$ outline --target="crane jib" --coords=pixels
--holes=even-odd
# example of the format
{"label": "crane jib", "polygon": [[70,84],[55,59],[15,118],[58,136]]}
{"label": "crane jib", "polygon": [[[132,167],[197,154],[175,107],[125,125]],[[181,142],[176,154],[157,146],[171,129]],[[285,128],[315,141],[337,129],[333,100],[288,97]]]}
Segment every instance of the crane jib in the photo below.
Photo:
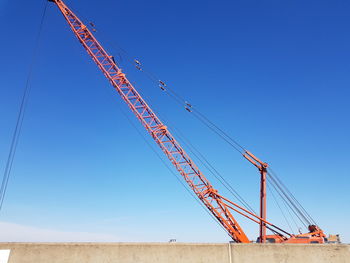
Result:
{"label": "crane jib", "polygon": [[115,63],[113,57],[108,54],[86,26],[80,20],[61,0],[49,0],[57,5],[74,33],[78,39],[90,56],[135,115],[150,134],[196,195],[222,225],[234,241],[248,243],[249,239],[232,215],[229,208],[221,197],[216,194],[217,192],[191,159],[186,153],[161,121],[151,109]]}
{"label": "crane jib", "polygon": [[[248,238],[231,213],[231,211],[235,211],[256,222],[260,222],[260,224],[269,225],[267,228],[276,233],[279,231],[288,234],[288,233],[265,220],[265,216],[260,217],[246,210],[222,196],[215,189],[172,135],[167,128],[147,104],[130,82],[115,62],[114,57],[108,54],[86,26],[82,22],[65,4],[62,0],[49,0],[57,5],[75,35],[93,60],[111,84],[155,141],[184,179],[195,194],[220,223],[234,241],[242,243],[250,243]],[[266,169],[267,164],[261,162],[253,155],[246,151],[245,157],[259,168],[260,165]],[[313,226],[316,230],[310,231],[320,236],[324,235],[322,231],[317,226]],[[259,164],[254,161],[259,161]]]}

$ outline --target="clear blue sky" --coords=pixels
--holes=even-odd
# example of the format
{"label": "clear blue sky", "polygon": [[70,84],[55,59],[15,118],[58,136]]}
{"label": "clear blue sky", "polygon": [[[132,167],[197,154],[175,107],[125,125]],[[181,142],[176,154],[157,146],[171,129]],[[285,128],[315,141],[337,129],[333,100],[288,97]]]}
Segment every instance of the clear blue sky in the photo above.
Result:
{"label": "clear blue sky", "polygon": [[[131,0],[80,1],[66,0],[67,4],[82,17],[94,21],[99,32],[97,36],[122,65],[131,80],[160,115],[182,131],[208,158],[242,196],[254,207],[258,207],[259,179],[256,169],[193,118],[140,73],[125,64],[107,40],[116,42],[164,80],[244,146],[271,165],[326,233],[340,233],[344,242],[350,242],[349,218],[350,156],[349,90],[350,82],[350,2],[345,0],[327,1],[256,1],[189,1]],[[39,54],[32,81],[32,91],[5,203],[0,215],[0,228],[12,230],[1,240],[31,240],[31,238],[13,234],[24,229],[41,240],[167,241],[172,237],[180,241],[225,242],[229,238],[174,178],[150,149],[120,111],[119,107],[128,110],[75,38],[57,8],[51,2],[48,7]],[[0,0],[0,21],[2,30],[0,74],[0,167],[3,172],[19,104],[27,75],[44,1],[8,1]],[[268,216],[273,221],[285,228],[283,220],[270,197]],[[258,227],[238,217],[242,226],[253,240],[257,236]],[[155,145],[130,112],[127,113],[150,142]],[[213,177],[207,176],[221,192],[226,193]]]}

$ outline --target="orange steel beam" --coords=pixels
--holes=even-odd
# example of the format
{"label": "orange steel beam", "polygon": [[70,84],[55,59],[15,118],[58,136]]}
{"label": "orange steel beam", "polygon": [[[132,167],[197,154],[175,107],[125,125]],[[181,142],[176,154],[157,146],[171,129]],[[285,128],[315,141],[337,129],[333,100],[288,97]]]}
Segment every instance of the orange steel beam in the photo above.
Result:
{"label": "orange steel beam", "polygon": [[[251,212],[235,203],[220,195],[219,195],[222,199],[228,203],[229,203],[227,206],[238,213],[255,222],[259,224],[261,224],[261,222],[265,223],[265,225],[268,225],[272,227],[274,229],[268,228],[271,230],[277,232],[283,233],[290,236],[290,237],[293,236],[293,235],[280,228],[264,219]],[[256,219],[255,219],[251,217],[255,217]],[[255,220],[257,219],[261,221],[259,221]],[[234,207],[230,206],[233,205]]]}
{"label": "orange steel beam", "polygon": [[245,154],[242,155],[255,166],[257,167],[259,171],[261,176],[260,181],[260,218],[263,220],[260,220],[259,234],[260,238],[259,239],[261,243],[265,243],[266,241],[266,176],[268,164],[263,162],[251,153],[249,151],[245,150]]}
{"label": "orange steel beam", "polygon": [[230,212],[230,208],[221,197],[191,159],[186,153],[161,121],[151,109],[115,63],[113,57],[106,52],[90,31],[68,7],[60,0],[49,0],[57,5],[75,35],[105,76],[149,133],[181,175],[196,195],[227,231],[230,237],[235,241],[241,243],[249,243],[249,239]]}

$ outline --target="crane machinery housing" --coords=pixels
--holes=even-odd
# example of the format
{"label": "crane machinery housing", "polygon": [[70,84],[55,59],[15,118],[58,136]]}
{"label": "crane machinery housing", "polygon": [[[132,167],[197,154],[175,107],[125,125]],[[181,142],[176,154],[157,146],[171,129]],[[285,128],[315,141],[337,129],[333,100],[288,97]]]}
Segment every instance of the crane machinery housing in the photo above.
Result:
{"label": "crane machinery housing", "polygon": [[[167,127],[157,116],[129,81],[126,76],[118,66],[114,59],[103,47],[97,40],[89,29],[67,6],[62,0],[47,0],[57,5],[74,34],[92,59],[144,127],[174,166],[197,197],[223,227],[234,242],[243,243],[250,243],[249,239],[233,215],[233,211],[259,224],[260,231],[257,242],[263,243],[267,242],[272,243],[324,243],[326,237],[322,230],[315,224],[308,225],[308,233],[294,235],[267,221],[266,216],[266,179],[268,164],[263,162],[247,150],[244,150],[242,154],[247,160],[257,167],[261,176],[260,191],[260,216],[233,202],[220,194],[213,186],[169,131]],[[273,232],[272,236],[266,234],[267,229]],[[163,88],[165,83],[160,82]]]}

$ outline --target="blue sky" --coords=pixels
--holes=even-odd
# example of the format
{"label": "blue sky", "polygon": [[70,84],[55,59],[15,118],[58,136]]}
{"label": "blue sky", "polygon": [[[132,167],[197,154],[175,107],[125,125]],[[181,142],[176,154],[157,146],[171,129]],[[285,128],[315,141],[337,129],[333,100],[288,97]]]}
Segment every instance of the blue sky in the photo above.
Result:
{"label": "blue sky", "polygon": [[[86,18],[94,22],[98,31],[96,36],[119,61],[130,80],[166,122],[182,131],[193,144],[200,149],[241,195],[257,210],[259,194],[259,179],[256,169],[163,93],[141,73],[126,64],[126,60],[111,43],[115,42],[140,61],[248,149],[271,165],[326,233],[340,233],[343,241],[350,242],[350,233],[347,220],[350,216],[349,132],[350,37],[348,30],[350,23],[350,3],[346,1],[143,1],[80,1],[66,0],[67,4],[87,23]],[[226,242],[228,237],[176,180],[150,149],[121,112],[122,108],[155,148],[155,144],[134,118],[77,41],[57,8],[50,2],[47,11],[39,53],[32,80],[32,91],[5,203],[0,215],[0,227],[7,230],[4,240],[45,240],[166,241],[174,237],[179,241]],[[2,25],[2,62],[0,66],[0,168],[4,168],[21,95],[25,84],[44,1],[27,2],[1,0],[0,5],[0,21]],[[268,218],[285,228],[282,217],[269,197]],[[258,235],[258,227],[237,216],[237,219],[252,240]],[[215,179],[207,176],[221,192],[226,193]],[[14,233],[28,233],[23,237]]]}

